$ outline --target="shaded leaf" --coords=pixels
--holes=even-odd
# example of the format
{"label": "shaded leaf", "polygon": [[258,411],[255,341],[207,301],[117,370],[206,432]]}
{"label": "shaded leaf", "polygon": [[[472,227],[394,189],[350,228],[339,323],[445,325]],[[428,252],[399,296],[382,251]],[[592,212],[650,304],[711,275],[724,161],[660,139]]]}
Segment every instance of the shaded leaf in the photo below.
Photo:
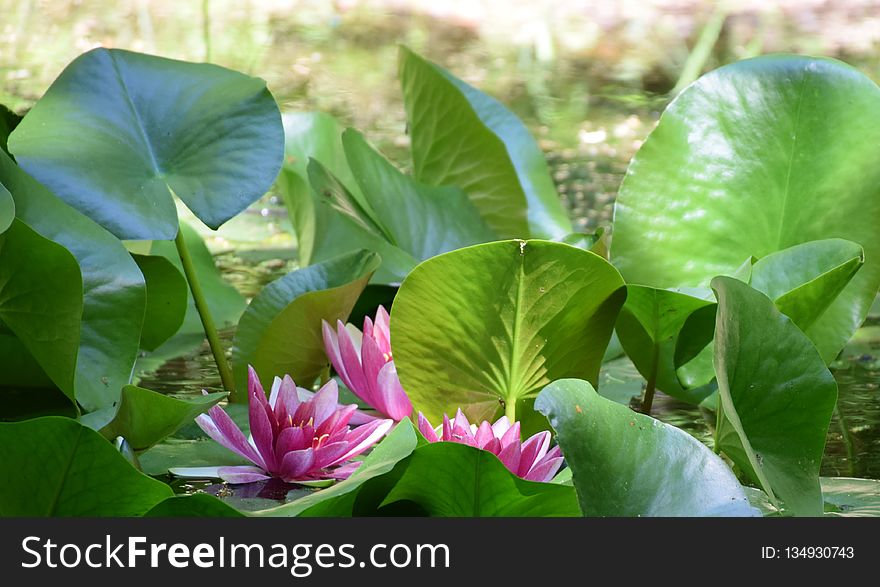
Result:
{"label": "shaded leaf", "polygon": [[72,401],[76,400],[75,389],[76,365],[80,339],[80,320],[83,310],[82,279],[76,259],[63,247],[41,236],[16,218],[6,232],[0,235],[0,322],[14,334],[54,383]]}
{"label": "shaded leaf", "polygon": [[0,486],[0,516],[140,516],[173,493],[171,488],[135,470],[117,450],[96,432],[69,418],[47,417],[16,423],[0,423],[0,443],[4,448],[4,455],[0,462],[0,475],[5,481]]}
{"label": "shaded leaf", "polygon": [[121,435],[135,451],[145,451],[224,399],[226,393],[215,393],[183,399],[169,396],[131,385],[123,387],[120,401],[115,410],[111,408],[104,413],[96,412],[83,418],[82,423],[98,431],[110,441]]}
{"label": "shaded leaf", "polygon": [[118,398],[121,387],[129,383],[133,365],[136,359],[143,322],[146,299],[144,278],[131,256],[114,236],[66,204],[22,170],[4,154],[0,152],[0,179],[11,192],[16,203],[16,214],[36,232],[66,248],[76,259],[81,273],[82,317],[75,383],[77,401],[87,410],[95,410],[112,405]]}
{"label": "shaded leaf", "polygon": [[345,321],[381,260],[376,253],[359,251],[306,268],[296,270],[269,284],[253,299],[240,320],[233,344],[233,370],[238,388],[247,389],[247,365],[252,365],[263,382],[270,382],[274,377],[289,374],[299,384],[308,387],[328,364],[322,336],[322,319],[334,324],[339,320]]}
{"label": "shaded leaf", "polygon": [[187,307],[188,285],[183,275],[171,262],[162,256],[132,255],[144,277],[146,284],[146,305],[144,321],[140,344],[141,348],[150,351],[154,350],[176,333],[183,322]]}

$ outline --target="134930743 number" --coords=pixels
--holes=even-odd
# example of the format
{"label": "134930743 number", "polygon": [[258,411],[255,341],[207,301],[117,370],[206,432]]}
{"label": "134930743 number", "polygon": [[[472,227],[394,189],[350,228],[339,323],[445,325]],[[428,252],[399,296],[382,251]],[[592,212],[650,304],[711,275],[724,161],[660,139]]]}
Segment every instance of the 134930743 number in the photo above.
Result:
{"label": "134930743 number", "polygon": [[788,546],[779,548],[770,546],[764,546],[761,550],[761,556],[765,559],[851,559],[855,558],[854,546]]}

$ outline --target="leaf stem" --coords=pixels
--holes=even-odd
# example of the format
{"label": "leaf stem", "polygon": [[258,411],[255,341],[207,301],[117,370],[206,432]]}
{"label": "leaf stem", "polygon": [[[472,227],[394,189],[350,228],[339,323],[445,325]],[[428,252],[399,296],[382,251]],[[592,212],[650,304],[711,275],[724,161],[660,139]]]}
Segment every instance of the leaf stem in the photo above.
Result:
{"label": "leaf stem", "polygon": [[229,402],[236,402],[234,380],[217,332],[215,324],[197,276],[193,262],[185,241],[182,230],[179,229],[175,239],[175,243],[194,302],[199,315],[214,358],[217,365],[223,387],[229,394]]}
{"label": "leaf stem", "polygon": [[516,398],[508,398],[505,402],[505,415],[508,419],[511,425],[516,421]]}
{"label": "leaf stem", "polygon": [[651,369],[646,385],[645,394],[642,404],[641,411],[643,414],[650,415],[656,388],[657,375],[659,366],[659,344],[654,343],[652,348]]}

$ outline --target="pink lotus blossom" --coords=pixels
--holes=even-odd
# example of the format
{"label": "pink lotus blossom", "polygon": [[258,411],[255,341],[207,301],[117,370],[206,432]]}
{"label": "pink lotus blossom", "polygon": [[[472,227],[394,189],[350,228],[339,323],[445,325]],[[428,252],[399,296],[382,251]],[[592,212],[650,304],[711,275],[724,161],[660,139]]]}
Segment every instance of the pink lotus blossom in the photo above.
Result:
{"label": "pink lotus blossom", "polygon": [[369,317],[365,317],[363,334],[352,326],[346,327],[341,321],[337,321],[336,333],[325,320],[322,324],[323,335],[326,352],[334,368],[344,383],[356,396],[375,409],[382,415],[396,421],[406,418],[412,413],[412,405],[398,378],[391,351],[389,323],[390,319],[386,310],[380,305],[374,322]]}
{"label": "pink lotus blossom", "polygon": [[286,375],[279,386],[274,386],[268,401],[254,369],[249,367],[248,390],[251,439],[247,438],[223,410],[217,406],[195,419],[197,423],[212,439],[251,462],[256,466],[221,467],[218,472],[221,479],[231,483],[247,483],[277,477],[287,482],[305,481],[330,478],[343,479],[349,476],[359,464],[345,462],[367,450],[386,434],[393,424],[390,419],[376,420],[351,430],[348,425],[357,409],[357,405],[339,406],[337,383],[331,380],[308,400],[301,401],[295,383]]}
{"label": "pink lotus blossom", "polygon": [[493,424],[485,420],[478,426],[470,424],[460,408],[452,422],[445,413],[442,429],[435,430],[421,412],[417,420],[419,430],[428,442],[449,441],[476,447],[494,453],[512,473],[526,480],[547,482],[551,480],[562,465],[561,449],[557,446],[549,449],[551,434],[547,431],[537,433],[524,442],[521,441],[519,421],[511,425],[507,417],[503,416]]}

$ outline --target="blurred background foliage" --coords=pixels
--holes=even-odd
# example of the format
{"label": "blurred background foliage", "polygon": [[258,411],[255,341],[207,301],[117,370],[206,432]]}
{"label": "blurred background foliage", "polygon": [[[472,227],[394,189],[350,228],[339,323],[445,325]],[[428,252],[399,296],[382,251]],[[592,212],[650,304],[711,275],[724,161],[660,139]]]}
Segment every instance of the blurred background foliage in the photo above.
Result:
{"label": "blurred background foliage", "polygon": [[[582,230],[610,222],[613,198],[629,160],[671,97],[700,73],[722,64],[768,52],[789,52],[833,56],[853,64],[876,79],[880,66],[880,2],[873,0],[753,0],[718,2],[703,0],[205,0],[0,0],[0,102],[20,113],[27,110],[71,59],[96,46],[117,47],[188,60],[209,61],[265,78],[283,110],[322,110],[361,130],[401,167],[409,165],[404,111],[396,76],[397,43],[404,43],[502,101],[527,122],[547,154],[561,197]],[[273,202],[267,199],[258,209],[264,217],[273,215]]]}

